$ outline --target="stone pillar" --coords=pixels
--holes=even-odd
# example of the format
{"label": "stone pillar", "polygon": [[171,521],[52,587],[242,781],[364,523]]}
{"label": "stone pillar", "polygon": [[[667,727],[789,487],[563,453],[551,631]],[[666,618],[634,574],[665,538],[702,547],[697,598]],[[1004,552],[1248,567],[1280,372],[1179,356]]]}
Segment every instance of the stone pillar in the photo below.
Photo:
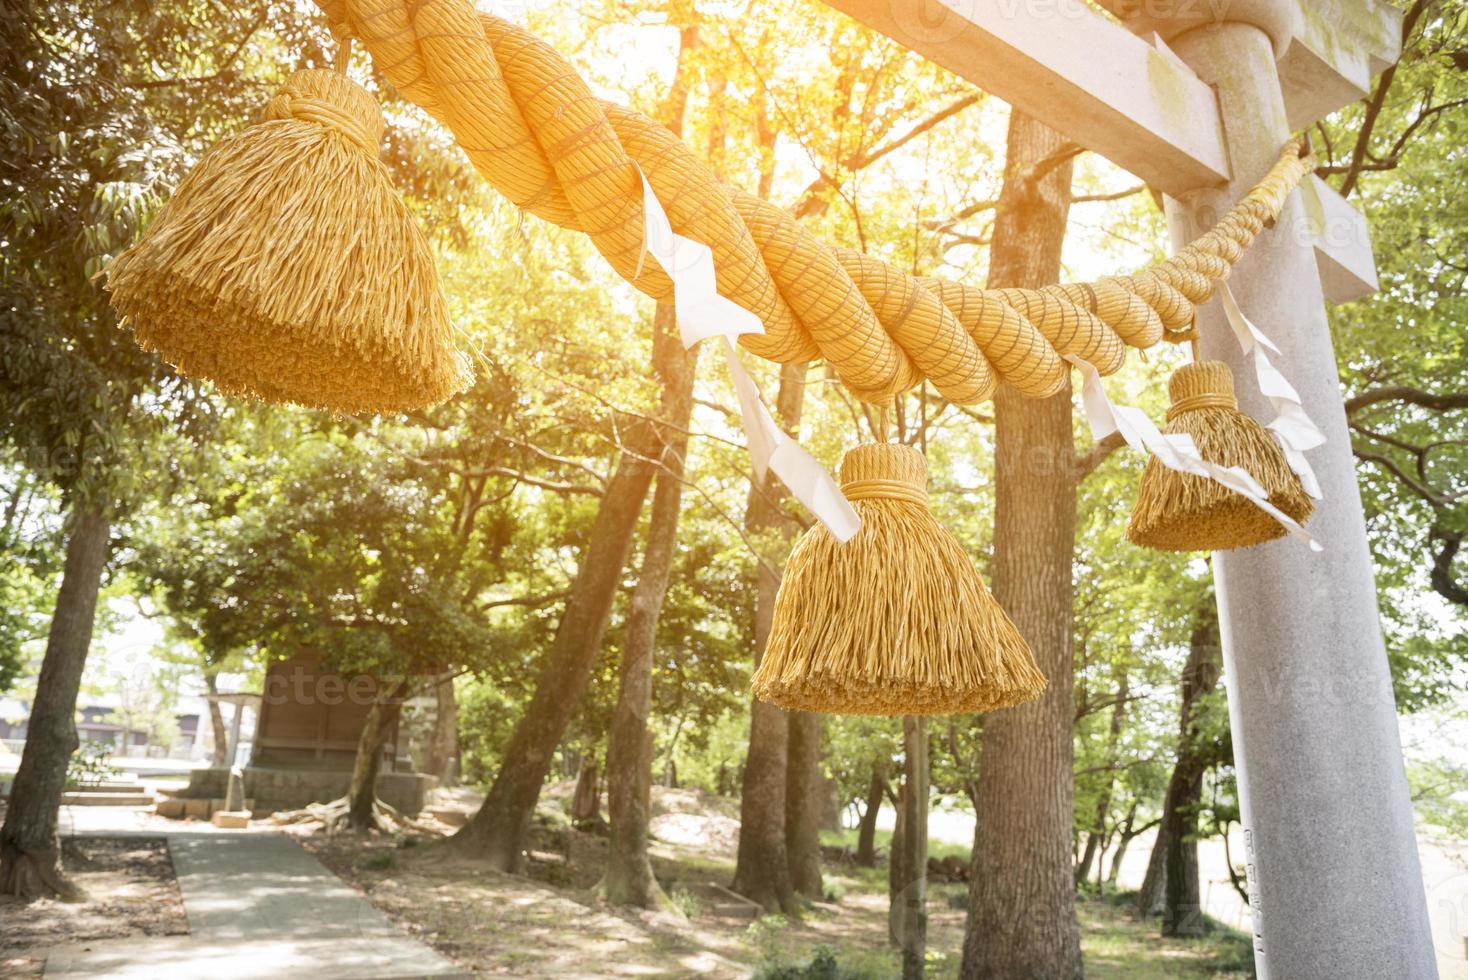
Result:
{"label": "stone pillar", "polygon": [[[1282,349],[1276,364],[1298,389],[1306,409],[1328,437],[1327,444],[1308,453],[1325,495],[1308,527],[1325,550],[1318,554],[1291,538],[1214,557],[1233,741],[1246,837],[1258,975],[1276,980],[1437,977],[1388,667],[1378,619],[1373,571],[1320,281],[1297,194],[1237,266],[1229,282],[1242,308]],[[1289,134],[1270,36],[1252,24],[1227,23],[1189,30],[1170,41],[1174,50],[1218,91],[1235,182],[1167,201],[1172,238],[1179,246],[1207,228],[1269,168]],[[1215,300],[1199,311],[1202,356],[1227,361],[1235,374],[1241,408],[1263,421],[1273,416]]]}
{"label": "stone pillar", "polygon": [[242,769],[236,765],[232,765],[229,772],[227,783],[225,810],[235,812],[245,810],[245,800]]}
{"label": "stone pillar", "polygon": [[232,703],[234,710],[231,723],[228,746],[226,764],[231,768],[235,768],[240,738],[242,717],[244,708],[244,702],[238,700]]}

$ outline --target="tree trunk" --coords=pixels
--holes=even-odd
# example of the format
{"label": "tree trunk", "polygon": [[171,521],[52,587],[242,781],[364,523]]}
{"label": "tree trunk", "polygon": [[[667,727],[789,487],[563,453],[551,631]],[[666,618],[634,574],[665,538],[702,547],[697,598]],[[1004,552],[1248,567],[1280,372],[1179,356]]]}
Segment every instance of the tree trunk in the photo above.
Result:
{"label": "tree trunk", "polygon": [[458,708],[454,683],[454,676],[451,674],[433,685],[436,704],[433,729],[425,762],[428,772],[437,777],[441,786],[451,786],[457,783],[459,746],[458,741]]}
{"label": "tree trunk", "polygon": [[[229,766],[228,752],[230,739],[220,703],[215,698],[208,698],[207,703],[212,732],[213,744],[211,759],[211,765],[216,768]],[[205,670],[204,676],[207,692],[212,695],[218,695],[218,671]],[[242,709],[236,704],[235,711]]]}
{"label": "tree trunk", "polygon": [[[480,810],[452,840],[453,845],[498,870],[517,871],[522,867],[524,846],[535,804],[557,747],[589,682],[646,494],[666,437],[660,426],[638,418],[628,425],[625,448],[606,487],[545,666],[537,679],[535,691],[503,754],[504,760]],[[677,367],[685,357],[669,307],[659,306],[656,318],[652,361],[663,385],[659,415],[669,418],[673,405],[690,395],[678,386],[692,383]]]}
{"label": "tree trunk", "polygon": [[347,828],[357,831],[368,831],[375,827],[376,782],[386,741],[400,715],[402,704],[408,693],[408,680],[402,680],[390,686],[381,685],[366,717],[359,737],[348,794]]}
{"label": "tree trunk", "polygon": [[902,980],[921,980],[925,970],[927,915],[926,907],[928,834],[927,830],[929,782],[926,718],[908,715],[904,720],[905,784],[909,790],[904,801],[903,869],[905,882],[900,894]]}
{"label": "tree trunk", "polygon": [[838,781],[832,776],[822,774],[818,791],[820,822],[819,830],[840,833],[843,828],[842,811]]}
{"label": "tree trunk", "polygon": [[1166,872],[1166,861],[1169,848],[1167,836],[1167,825],[1165,820],[1159,824],[1143,881],[1138,892],[1135,909],[1137,915],[1144,918],[1159,914],[1162,910],[1165,898]]}
{"label": "tree trunk", "polygon": [[[1083,856],[1075,872],[1075,881],[1078,886],[1085,881],[1093,862],[1097,858],[1098,845],[1104,845],[1099,849],[1104,852],[1106,818],[1109,812],[1115,785],[1115,768],[1118,745],[1124,726],[1125,711],[1129,695],[1128,673],[1123,669],[1118,679],[1118,688],[1111,711],[1105,759],[1109,767],[1106,777],[1106,784],[1098,800]],[[1098,893],[1100,890],[1100,880],[1098,867]]]}
{"label": "tree trunk", "polygon": [[907,843],[908,801],[910,789],[910,784],[905,777],[898,785],[895,803],[895,815],[893,831],[889,842],[888,867],[889,905],[888,913],[889,943],[901,950],[903,942],[902,892],[910,877],[907,865],[909,854]]}
{"label": "tree trunk", "polygon": [[1165,795],[1163,821],[1168,848],[1166,858],[1166,879],[1162,932],[1169,936],[1202,936],[1207,929],[1201,904],[1196,834],[1197,808],[1201,798],[1203,777],[1212,761],[1212,754],[1199,744],[1198,723],[1199,700],[1215,689],[1222,671],[1221,646],[1216,607],[1211,593],[1198,607],[1187,660],[1181,681],[1180,731],[1176,763]]}
{"label": "tree trunk", "polygon": [[70,757],[79,745],[75,722],[76,700],[93,630],[99,587],[109,552],[110,524],[98,508],[78,506],[73,512],[74,520],[67,546],[61,585],[57,596],[20,765],[12,785],[4,824],[0,831],[0,895],[78,899],[84,893],[61,873],[57,817]]}
{"label": "tree trunk", "polygon": [[1086,842],[1080,859],[1076,865],[1074,875],[1077,886],[1082,884],[1088,876],[1096,855],[1101,836],[1099,831],[1092,830],[1086,834]]}
{"label": "tree trunk", "polygon": [[[680,511],[697,354],[695,349],[671,366],[680,373],[673,387],[680,396],[666,405],[669,430],[657,479],[642,566],[631,603],[619,672],[619,695],[611,724],[607,759],[611,829],[603,889],[609,903],[649,908],[666,902],[652,872],[647,850],[651,772],[651,734],[647,726],[652,700],[652,672],[658,625],[674,562]],[[673,311],[660,309],[662,315],[672,320]]]}
{"label": "tree trunk", "polygon": [[[741,789],[741,822],[733,890],[771,911],[797,912],[785,843],[785,806],[788,727],[785,711],[755,698],[751,705],[751,722],[749,743]],[[767,588],[762,580],[755,617],[767,619],[771,603],[763,601]],[[769,631],[757,630],[760,647]],[[771,600],[775,588],[768,587]],[[760,576],[764,580],[766,573],[761,567]]]}
{"label": "tree trunk", "polygon": [[886,789],[886,780],[881,765],[874,765],[866,798],[865,808],[859,824],[857,848],[854,862],[861,867],[875,867],[875,832],[881,805]]}
{"label": "tree trunk", "polygon": [[1138,804],[1134,798],[1120,831],[1117,848],[1112,858],[1110,869],[1106,876],[1106,883],[1112,887],[1116,887],[1122,863],[1131,841],[1139,834],[1134,828]]}
{"label": "tree trunk", "polygon": [[[751,728],[741,790],[741,825],[733,890],[771,911],[798,914],[786,849],[785,825],[789,726],[785,711],[755,698],[751,705]],[[763,488],[752,486],[746,516],[746,526],[753,535],[773,529],[789,538],[789,523],[778,514],[782,490],[773,474],[768,474]],[[762,656],[771,626],[774,601],[779,585],[779,574],[766,562],[760,562],[757,569],[754,633],[756,668]],[[798,427],[804,396],[806,364],[783,364],[775,414],[789,430]]]}
{"label": "tree trunk", "polygon": [[595,758],[589,755],[581,760],[571,803],[571,818],[573,826],[579,830],[593,832],[605,825],[600,811],[601,781],[600,768]]}
{"label": "tree trunk", "polygon": [[[1040,699],[986,716],[982,730],[975,848],[961,977],[1062,980],[1082,975],[1073,871],[1073,718],[1072,566],[1075,513],[1071,399],[1068,389],[1048,399],[1030,399],[1003,385],[996,396],[996,525],[992,573],[994,594],[1029,643],[1049,683]],[[1011,112],[1007,170],[999,202],[990,260],[990,286],[1038,286],[1058,281],[1072,169],[1068,145],[1058,134],[1020,113]]]}
{"label": "tree trunk", "polygon": [[819,714],[807,712],[791,712],[788,716],[787,776],[785,828],[787,857],[793,888],[800,894],[816,899],[823,898],[819,832],[822,819],[824,784],[820,771],[822,720]]}

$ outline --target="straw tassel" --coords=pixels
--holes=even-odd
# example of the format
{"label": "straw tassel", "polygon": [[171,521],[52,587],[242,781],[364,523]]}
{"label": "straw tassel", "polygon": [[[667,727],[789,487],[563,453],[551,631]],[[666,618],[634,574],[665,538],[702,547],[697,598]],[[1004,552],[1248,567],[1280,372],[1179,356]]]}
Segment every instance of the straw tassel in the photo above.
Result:
{"label": "straw tassel", "polygon": [[863,521],[858,535],[842,545],[819,524],[806,532],[789,558],[776,601],[772,631],[752,685],[757,697],[786,708],[850,714],[934,714],[979,711],[1010,706],[1038,696],[1046,682],[1023,638],[988,591],[964,548],[933,518],[927,506],[925,458],[915,449],[893,443],[860,446],[847,454],[841,466],[842,487]]}
{"label": "straw tassel", "polygon": [[392,185],[377,149],[383,128],[380,109],[370,94],[337,71],[296,71],[267,106],[263,121],[215,145],[185,178],[143,238],[107,269],[113,307],[144,349],[154,350],[183,374],[212,380],[224,393],[345,412],[410,410],[439,403],[469,383],[468,363],[453,346],[448,310],[427,242]]}
{"label": "straw tassel", "polygon": [[[1223,362],[1203,361],[1187,364],[1174,373],[1168,385],[1171,401],[1165,432],[1189,434],[1204,460],[1243,469],[1266,489],[1271,504],[1301,524],[1312,514],[1314,504],[1289,466],[1278,443],[1264,427],[1237,408],[1231,372]],[[1147,460],[1127,534],[1132,543],[1162,551],[1209,551],[1246,547],[1284,536],[1286,528],[1240,494],[1210,479],[1165,468],[1155,458]]]}

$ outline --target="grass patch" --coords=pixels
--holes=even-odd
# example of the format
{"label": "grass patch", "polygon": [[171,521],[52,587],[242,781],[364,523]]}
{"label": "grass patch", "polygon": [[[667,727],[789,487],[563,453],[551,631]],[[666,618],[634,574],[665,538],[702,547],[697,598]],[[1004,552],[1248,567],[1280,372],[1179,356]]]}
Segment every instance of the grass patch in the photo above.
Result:
{"label": "grass patch", "polygon": [[1250,978],[1255,976],[1251,938],[1248,934],[1209,918],[1209,933],[1202,938],[1162,938],[1158,919],[1136,919],[1131,913],[1131,892],[1099,899],[1085,899],[1077,903],[1082,931],[1082,949],[1088,978],[1106,980],[1169,980],[1176,978]]}
{"label": "grass patch", "polygon": [[677,886],[667,895],[671,904],[676,908],[687,918],[691,920],[702,914],[703,908],[702,902],[697,896],[681,886]]}
{"label": "grass patch", "polygon": [[[845,848],[854,854],[857,847],[858,832],[856,828],[838,830],[821,830],[820,835],[821,844],[825,847]],[[928,857],[940,860],[950,857],[956,857],[965,862],[970,860],[971,850],[968,846],[958,845],[929,840]],[[878,866],[884,866],[891,847],[892,831],[877,829],[874,835]]]}
{"label": "grass patch", "polygon": [[391,852],[380,852],[369,856],[361,863],[364,868],[370,870],[388,870],[394,868],[396,864],[396,856]]}
{"label": "grass patch", "polygon": [[886,980],[901,974],[901,960],[896,950],[865,951],[833,949],[829,946],[817,946],[806,956],[790,961],[768,960],[760,964],[752,975],[752,980]]}
{"label": "grass patch", "polygon": [[[1077,904],[1086,974],[1089,980],[1246,980],[1255,976],[1250,935],[1209,919],[1210,932],[1202,938],[1162,938],[1158,920],[1138,920],[1131,913],[1133,895],[1123,894],[1081,899]],[[900,954],[883,944],[885,930],[879,927],[859,939],[827,941],[814,947],[784,918],[770,915],[753,925],[747,939],[757,958],[754,976],[768,980],[859,980],[900,976]],[[956,980],[960,964],[959,937],[967,894],[966,885],[935,885],[929,890],[930,943],[927,974],[930,980]]]}

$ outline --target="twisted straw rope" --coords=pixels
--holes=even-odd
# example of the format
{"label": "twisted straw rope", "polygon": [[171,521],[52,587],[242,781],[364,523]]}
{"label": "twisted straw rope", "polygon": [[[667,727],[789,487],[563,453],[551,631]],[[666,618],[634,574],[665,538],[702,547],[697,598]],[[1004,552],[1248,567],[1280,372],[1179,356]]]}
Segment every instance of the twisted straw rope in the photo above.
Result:
{"label": "twisted straw rope", "polygon": [[739,338],[749,351],[778,363],[827,359],[853,394],[866,401],[884,400],[929,380],[943,396],[961,405],[989,399],[1000,379],[1035,398],[1054,394],[1066,384],[1069,367],[1061,355],[1077,355],[1108,375],[1122,367],[1127,346],[1142,348],[1187,336],[1195,304],[1206,301],[1262,227],[1275,218],[1289,193],[1314,163],[1299,141],[1288,142],[1273,169],[1214,228],[1164,262],[1138,274],[1035,289],[981,289],[931,277],[913,277],[874,257],[823,243],[780,207],[723,184],[674,134],[645,115],[596,98],[586,83],[557,52],[518,26],[475,10],[470,0],[316,0],[339,35],[359,38],[395,88],[447,126],[478,170],[510,201],[548,221],[586,233],[618,273],[653,299],[671,299],[672,283],[655,263],[642,263],[644,224],[639,166],[663,204],[675,231],[713,248],[720,293],[759,316],[767,333]]}

